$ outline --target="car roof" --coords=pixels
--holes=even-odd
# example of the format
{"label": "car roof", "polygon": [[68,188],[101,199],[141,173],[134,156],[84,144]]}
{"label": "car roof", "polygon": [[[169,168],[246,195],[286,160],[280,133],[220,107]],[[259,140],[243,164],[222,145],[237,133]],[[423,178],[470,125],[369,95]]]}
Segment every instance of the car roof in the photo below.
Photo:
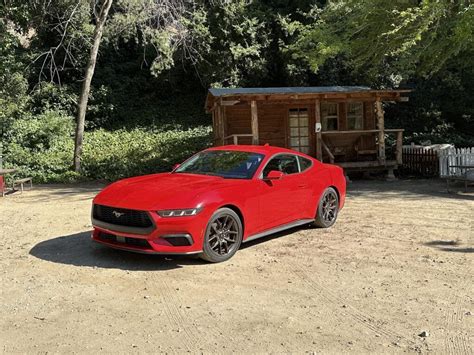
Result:
{"label": "car roof", "polygon": [[311,157],[297,151],[275,146],[267,145],[226,145],[222,146],[213,147],[206,150],[218,150],[237,151],[250,152],[262,154],[267,155],[273,155],[279,153],[287,153],[301,155],[311,158]]}

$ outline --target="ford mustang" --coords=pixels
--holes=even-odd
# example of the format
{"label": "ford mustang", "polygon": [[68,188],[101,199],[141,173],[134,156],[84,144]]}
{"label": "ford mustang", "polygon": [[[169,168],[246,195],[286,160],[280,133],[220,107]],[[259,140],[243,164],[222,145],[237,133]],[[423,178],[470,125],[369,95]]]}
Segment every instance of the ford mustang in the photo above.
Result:
{"label": "ford mustang", "polygon": [[263,146],[232,145],[216,147],[199,152],[169,172],[129,178],[113,183],[100,192],[94,199],[92,208],[93,240],[113,248],[145,253],[168,254],[197,254],[209,262],[222,262],[232,257],[243,243],[296,226],[310,225],[326,228],[334,224],[345,200],[346,182],[342,169],[337,166],[322,163],[312,157],[296,151],[267,145]]}

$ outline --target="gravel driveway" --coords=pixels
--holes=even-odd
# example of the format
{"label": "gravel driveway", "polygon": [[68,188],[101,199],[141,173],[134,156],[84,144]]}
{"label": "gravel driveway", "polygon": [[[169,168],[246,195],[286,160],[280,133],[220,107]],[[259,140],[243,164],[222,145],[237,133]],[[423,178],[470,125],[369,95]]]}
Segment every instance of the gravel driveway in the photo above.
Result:
{"label": "gravel driveway", "polygon": [[446,194],[444,182],[420,180],[391,182],[362,181],[350,183],[346,205],[332,229],[296,229],[247,244],[228,263],[208,264],[192,258],[151,256],[111,250],[89,241],[91,199],[100,189],[100,185],[59,185],[37,186],[31,191],[0,198],[0,349],[4,352],[167,352],[217,353],[238,352],[314,352],[331,353],[350,352],[423,352],[464,354],[473,352],[474,306],[474,193]]}

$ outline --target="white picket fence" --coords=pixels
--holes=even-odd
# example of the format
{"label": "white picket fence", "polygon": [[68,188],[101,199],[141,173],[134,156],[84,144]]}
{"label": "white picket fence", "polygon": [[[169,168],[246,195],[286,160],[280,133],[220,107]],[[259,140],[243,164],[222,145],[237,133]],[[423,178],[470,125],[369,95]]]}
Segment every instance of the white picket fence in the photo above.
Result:
{"label": "white picket fence", "polygon": [[439,165],[440,177],[460,176],[466,172],[466,170],[458,167],[451,167],[456,165],[469,166],[474,166],[474,147],[469,148],[454,148],[441,150],[438,152],[439,158]]}

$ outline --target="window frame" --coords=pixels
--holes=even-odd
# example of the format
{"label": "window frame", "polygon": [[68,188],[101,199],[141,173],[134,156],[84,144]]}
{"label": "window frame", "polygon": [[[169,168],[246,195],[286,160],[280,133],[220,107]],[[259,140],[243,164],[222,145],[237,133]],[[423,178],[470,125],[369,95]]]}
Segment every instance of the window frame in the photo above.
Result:
{"label": "window frame", "polygon": [[258,177],[258,172],[262,165],[265,159],[265,154],[261,153],[243,150],[238,150],[218,149],[214,149],[206,149],[198,152],[194,154],[184,161],[175,169],[174,169],[169,173],[174,174],[188,174],[203,175],[207,174],[203,174],[188,172],[184,172],[178,171],[183,165],[187,163],[193,159],[197,158],[200,154],[208,152],[238,152],[243,153],[254,154],[262,157],[262,158],[252,175],[249,177],[242,177],[235,178],[227,177],[223,177],[219,175],[211,175],[214,176],[219,176],[226,179],[247,180],[253,180],[257,175]]}
{"label": "window frame", "polygon": [[262,165],[260,173],[258,175],[258,179],[263,180],[264,180],[263,173],[263,172],[272,159],[273,159],[280,155],[291,155],[296,157],[298,168],[298,172],[291,174],[285,174],[288,176],[292,176],[303,173],[309,169],[314,166],[314,164],[313,160],[309,159],[307,160],[310,160],[311,164],[308,168],[302,171],[301,168],[300,158],[303,158],[308,159],[306,158],[301,156],[301,155],[289,152],[280,152],[282,153],[277,153],[269,157],[266,163]]}
{"label": "window frame", "polygon": [[[363,130],[364,128],[365,119],[364,110],[364,102],[362,101],[355,101],[353,102],[347,102],[346,105],[346,112],[347,130],[353,131],[354,130]],[[357,104],[361,105],[361,112],[360,116],[354,114],[350,115],[349,112],[349,106],[352,104]],[[349,122],[350,118],[354,118],[355,119],[359,117],[360,117],[361,128],[350,128]],[[357,121],[353,122],[356,123],[356,122]]]}
{"label": "window frame", "polygon": [[[339,121],[340,113],[339,104],[340,103],[336,102],[325,101],[320,103],[321,121],[321,125],[322,131],[329,132],[334,132],[339,131]],[[324,122],[325,118],[327,121],[327,118],[336,119],[336,129],[334,130],[324,130]],[[325,105],[335,105],[336,107],[336,115],[328,115],[324,116],[322,106]]]}
{"label": "window frame", "polygon": [[[314,163],[313,160],[309,159],[299,155],[297,155],[298,159],[299,173],[302,173],[308,170],[313,167]],[[310,164],[306,169],[302,170],[301,160],[303,160],[303,159],[307,160],[311,163]]]}

